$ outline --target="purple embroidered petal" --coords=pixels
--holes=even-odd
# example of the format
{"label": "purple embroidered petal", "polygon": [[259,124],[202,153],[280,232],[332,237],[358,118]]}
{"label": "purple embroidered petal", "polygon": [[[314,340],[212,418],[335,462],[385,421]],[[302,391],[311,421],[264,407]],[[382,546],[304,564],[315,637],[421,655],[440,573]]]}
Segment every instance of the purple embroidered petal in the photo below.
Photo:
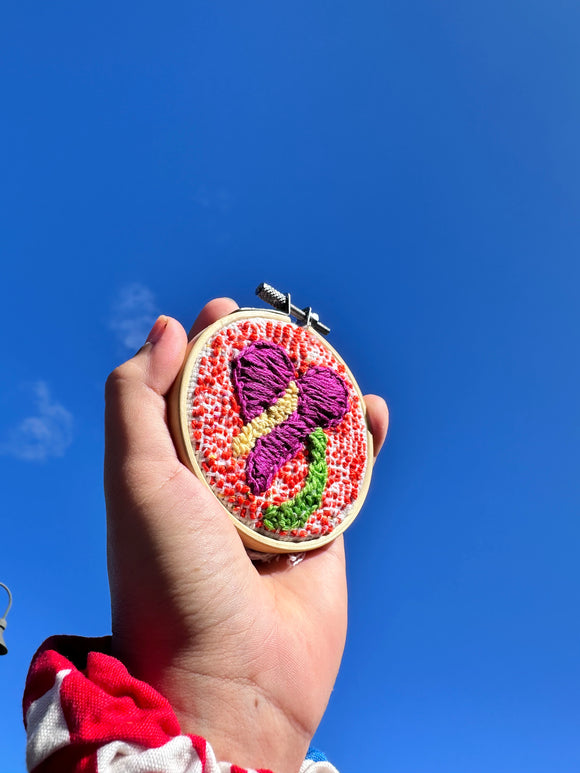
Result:
{"label": "purple embroidered petal", "polygon": [[[299,392],[298,412],[312,423],[313,428],[318,427],[325,428],[338,425],[348,410],[348,391],[343,379],[335,372],[329,368],[312,366],[298,382]],[[313,430],[309,429],[308,434]]]}
{"label": "purple embroidered petal", "polygon": [[304,444],[305,439],[315,427],[296,412],[266,435],[258,439],[246,462],[246,482],[254,494],[261,494],[269,489],[275,475],[281,467],[298,453]]}
{"label": "purple embroidered petal", "polygon": [[267,435],[259,438],[248,457],[246,467],[246,478],[248,485],[254,494],[264,493],[271,486],[274,476],[285,463],[294,457],[303,446],[308,435],[318,427],[325,428],[336,425],[341,421],[348,409],[348,394],[346,386],[341,377],[329,368],[321,367],[311,367],[297,383],[300,393],[297,411],[276,427]]}
{"label": "purple embroidered petal", "polygon": [[257,341],[246,346],[232,364],[232,381],[240,403],[242,417],[245,423],[249,422],[275,403],[285,392],[294,377],[294,367],[288,355],[281,346],[267,341]]}

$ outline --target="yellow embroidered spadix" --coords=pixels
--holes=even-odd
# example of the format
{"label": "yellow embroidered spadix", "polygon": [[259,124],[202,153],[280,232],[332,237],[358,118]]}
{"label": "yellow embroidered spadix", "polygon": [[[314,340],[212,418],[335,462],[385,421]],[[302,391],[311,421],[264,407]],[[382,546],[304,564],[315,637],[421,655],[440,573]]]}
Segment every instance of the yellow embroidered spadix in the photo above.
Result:
{"label": "yellow embroidered spadix", "polygon": [[267,434],[273,429],[287,419],[290,415],[296,411],[298,403],[298,387],[293,380],[288,386],[283,396],[275,403],[243,427],[239,435],[234,438],[232,444],[232,453],[236,456],[246,455],[252,450],[257,439]]}

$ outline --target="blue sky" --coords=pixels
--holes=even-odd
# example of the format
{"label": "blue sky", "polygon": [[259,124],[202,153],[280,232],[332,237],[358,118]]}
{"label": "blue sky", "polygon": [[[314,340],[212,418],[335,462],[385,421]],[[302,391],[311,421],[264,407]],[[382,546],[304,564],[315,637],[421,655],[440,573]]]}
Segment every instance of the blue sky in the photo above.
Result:
{"label": "blue sky", "polygon": [[579,479],[578,322],[580,230],[579,69],[580,5],[558,0],[303,2],[72,2],[16,2],[3,7],[0,31],[0,199],[4,376],[0,385],[0,448],[4,497],[0,578],[15,594],[5,637],[11,652],[0,661],[2,751],[0,773],[24,773],[20,696],[29,659],[44,637],[57,632],[99,635],[109,631],[102,482],[102,394],[106,373],[138,347],[158,312],[191,323],[203,301],[224,294],[251,306],[256,284],[266,280],[319,311],[364,391],[384,394],[391,408],[391,428],[364,511],[347,535],[350,587],[350,630],[343,667],[316,741],[343,773],[546,773],[570,773],[580,768]]}

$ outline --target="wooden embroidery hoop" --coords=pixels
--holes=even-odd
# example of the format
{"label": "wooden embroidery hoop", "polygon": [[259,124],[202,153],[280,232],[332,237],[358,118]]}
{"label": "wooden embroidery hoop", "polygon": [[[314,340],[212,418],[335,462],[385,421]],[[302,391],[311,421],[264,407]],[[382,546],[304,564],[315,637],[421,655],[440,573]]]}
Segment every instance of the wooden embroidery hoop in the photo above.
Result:
{"label": "wooden embroidery hoop", "polygon": [[[289,316],[280,312],[266,309],[239,309],[218,320],[203,330],[189,343],[183,365],[170,392],[168,400],[168,415],[170,428],[176,449],[181,460],[211,492],[237,529],[246,548],[264,553],[296,553],[313,550],[329,543],[345,531],[355,519],[361,508],[369,488],[373,464],[373,438],[366,424],[367,458],[365,472],[356,499],[352,504],[350,511],[330,533],[316,537],[294,541],[285,541],[267,536],[248,527],[222,504],[207,481],[204,472],[199,463],[191,439],[188,416],[188,390],[193,370],[207,342],[223,328],[232,323],[246,319],[270,319],[296,326]],[[362,393],[348,366],[325,338],[310,327],[309,333],[317,339],[345,369],[346,375],[360,400],[360,404],[366,423],[366,409]]]}

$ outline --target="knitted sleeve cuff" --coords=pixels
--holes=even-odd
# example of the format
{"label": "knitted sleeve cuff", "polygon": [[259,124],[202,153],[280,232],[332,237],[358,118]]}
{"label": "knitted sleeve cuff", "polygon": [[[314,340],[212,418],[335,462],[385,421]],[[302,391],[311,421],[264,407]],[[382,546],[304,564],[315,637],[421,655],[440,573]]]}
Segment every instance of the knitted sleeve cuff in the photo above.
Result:
{"label": "knitted sleeve cuff", "polygon": [[[34,656],[27,678],[23,702],[24,721],[27,733],[26,762],[29,773],[254,773],[229,762],[218,762],[211,746],[203,737],[181,733],[179,722],[168,701],[148,684],[132,677],[122,663],[110,655],[110,637],[95,639],[67,636],[49,638]],[[301,766],[300,773],[338,773],[337,769],[312,748]]]}

